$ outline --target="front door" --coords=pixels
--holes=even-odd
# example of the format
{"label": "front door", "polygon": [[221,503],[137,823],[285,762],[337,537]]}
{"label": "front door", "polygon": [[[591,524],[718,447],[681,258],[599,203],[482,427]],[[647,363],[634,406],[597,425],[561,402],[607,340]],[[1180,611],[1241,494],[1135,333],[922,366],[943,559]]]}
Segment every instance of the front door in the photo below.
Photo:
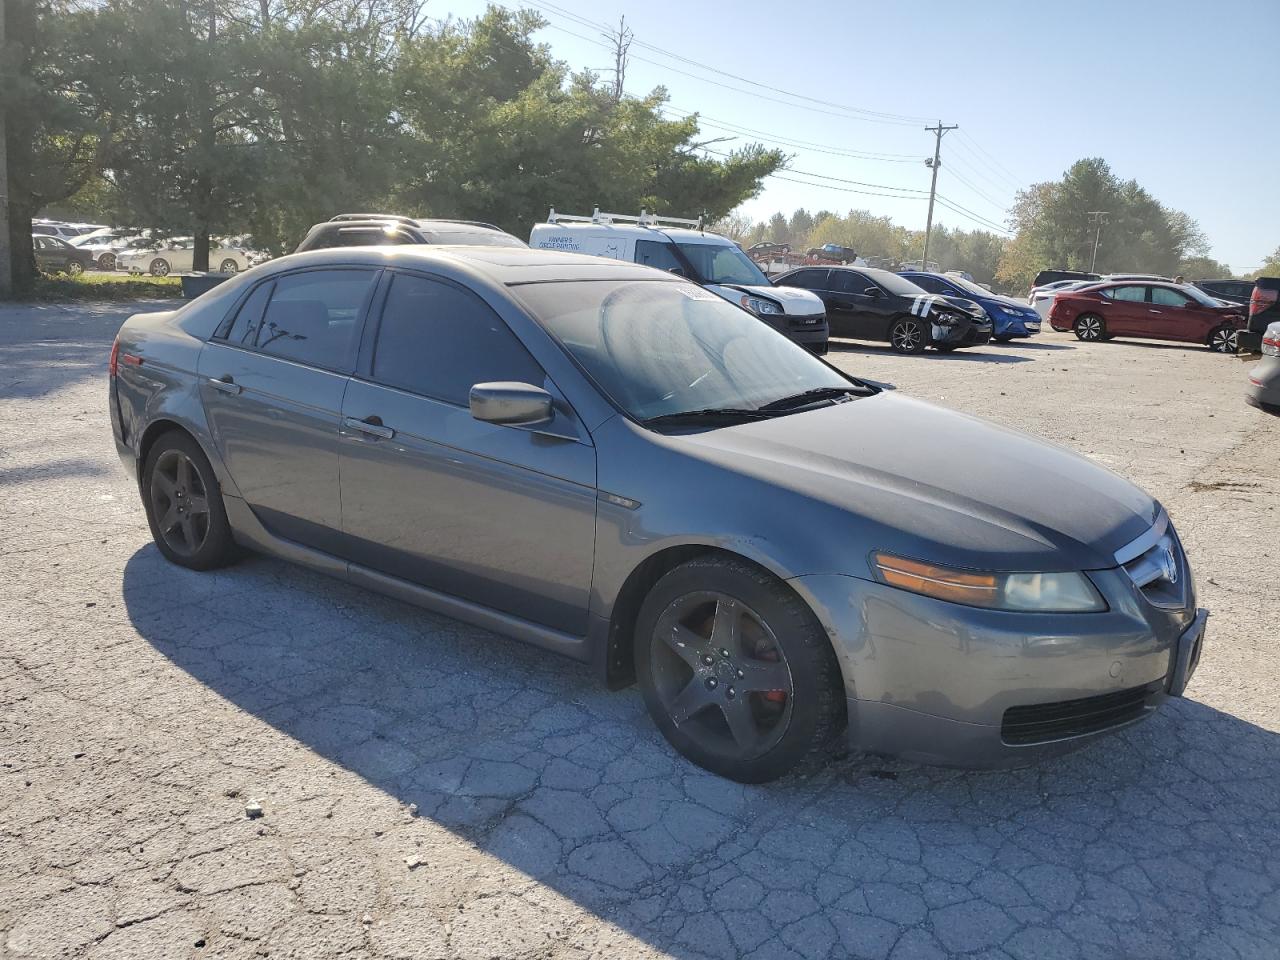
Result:
{"label": "front door", "polygon": [[445,279],[397,272],[390,283],[370,356],[364,359],[344,398],[340,465],[345,555],[358,564],[549,627],[580,636],[586,633],[595,533],[595,450],[571,409],[558,398],[556,416],[545,431],[482,422],[470,417],[469,388],[481,382],[515,381],[556,389],[503,320],[474,293]]}
{"label": "front door", "polygon": [[1168,287],[1152,286],[1150,290],[1149,313],[1151,320],[1151,331],[1149,335],[1160,339],[1180,341],[1203,342],[1207,340],[1210,328],[1205,316],[1209,311],[1202,311],[1197,301],[1177,290]]}
{"label": "front door", "polygon": [[863,274],[851,269],[832,268],[830,284],[833,298],[846,317],[844,336],[867,340],[886,340],[891,319],[900,312],[900,299],[884,290]]}
{"label": "front door", "polygon": [[219,331],[202,350],[199,365],[201,395],[216,446],[243,498],[262,524],[275,535],[329,552],[338,552],[341,530],[338,478],[338,442],[341,405],[354,360],[362,319],[379,272],[371,269],[331,269],[300,272],[264,282],[252,291],[227,329]]}

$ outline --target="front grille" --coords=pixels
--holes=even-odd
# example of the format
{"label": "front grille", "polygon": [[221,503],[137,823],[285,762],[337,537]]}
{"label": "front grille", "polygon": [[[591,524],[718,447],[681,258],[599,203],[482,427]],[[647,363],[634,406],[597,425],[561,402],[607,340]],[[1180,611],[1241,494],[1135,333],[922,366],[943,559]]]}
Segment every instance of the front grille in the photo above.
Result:
{"label": "front grille", "polygon": [[1102,731],[1139,719],[1149,710],[1148,699],[1162,688],[1162,681],[1154,681],[1142,686],[1086,698],[1050,703],[1012,707],[1005,711],[1002,723],[1001,734],[1003,742],[1010,745],[1022,745],[1050,742]]}
{"label": "front grille", "polygon": [[1166,514],[1162,511],[1156,522],[1147,532],[1115,553],[1115,558],[1130,579],[1148,601],[1156,606],[1167,609],[1183,609],[1191,606],[1190,570],[1181,544]]}
{"label": "front grille", "polygon": [[825,314],[819,314],[808,316],[788,316],[789,328],[802,330],[818,328],[825,318]]}

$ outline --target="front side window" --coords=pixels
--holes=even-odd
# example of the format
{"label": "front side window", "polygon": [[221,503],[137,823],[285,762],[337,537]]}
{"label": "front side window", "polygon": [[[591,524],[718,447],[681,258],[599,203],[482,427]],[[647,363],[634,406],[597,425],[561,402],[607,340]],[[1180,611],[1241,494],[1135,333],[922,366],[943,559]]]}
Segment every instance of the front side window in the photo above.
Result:
{"label": "front side window", "polygon": [[817,388],[849,388],[850,381],[744,310],[691,283],[655,281],[588,281],[524,284],[511,289],[614,403],[638,420],[703,409],[756,409],[767,403]]}
{"label": "front side window", "polygon": [[468,406],[471,387],[482,382],[511,381],[543,385],[544,373],[503,320],[476,295],[452,283],[401,273],[394,278],[384,306],[376,340],[372,376],[376,382],[460,406]]}
{"label": "front side window", "polygon": [[682,274],[686,272],[686,268],[677,256],[673,244],[666,242],[659,242],[647,240],[636,240],[635,262],[644,265],[665,271],[679,270]]}
{"label": "front side window", "polygon": [[1189,302],[1189,298],[1178,291],[1163,287],[1151,287],[1151,302],[1158,305],[1176,307],[1183,307]]}
{"label": "front side window", "polygon": [[1142,286],[1123,286],[1106,289],[1101,292],[1104,296],[1114,300],[1128,302],[1146,302],[1146,288]]}
{"label": "front side window", "polygon": [[831,289],[839,292],[857,295],[864,295],[868,287],[876,286],[867,277],[855,271],[847,270],[832,270]]}
{"label": "front side window", "polygon": [[358,319],[377,275],[376,270],[320,270],[284,276],[276,281],[254,342],[258,349],[268,354],[310,365],[335,370],[349,369],[356,341]]}
{"label": "front side window", "polygon": [[806,269],[797,271],[779,279],[776,285],[801,288],[811,290],[820,290],[826,288],[828,274],[827,270]]}

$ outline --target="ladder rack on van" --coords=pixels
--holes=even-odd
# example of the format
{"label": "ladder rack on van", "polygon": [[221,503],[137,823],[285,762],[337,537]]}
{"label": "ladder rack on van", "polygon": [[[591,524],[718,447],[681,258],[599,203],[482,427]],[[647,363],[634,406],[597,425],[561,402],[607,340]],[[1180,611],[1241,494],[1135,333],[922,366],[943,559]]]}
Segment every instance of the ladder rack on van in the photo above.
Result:
{"label": "ladder rack on van", "polygon": [[612,224],[616,222],[631,223],[638,226],[659,228],[665,226],[685,227],[698,230],[703,230],[703,218],[691,219],[662,216],[651,214],[642,209],[639,216],[602,212],[596,207],[590,217],[558,213],[551,207],[547,220],[548,223],[575,223]]}

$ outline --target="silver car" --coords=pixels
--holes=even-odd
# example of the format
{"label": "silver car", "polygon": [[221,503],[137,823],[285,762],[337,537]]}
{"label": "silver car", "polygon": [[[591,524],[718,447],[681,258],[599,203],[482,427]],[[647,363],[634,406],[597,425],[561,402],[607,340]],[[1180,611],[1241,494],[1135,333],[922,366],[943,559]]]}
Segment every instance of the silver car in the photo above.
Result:
{"label": "silver car", "polygon": [[1263,336],[1261,348],[1262,359],[1249,370],[1249,386],[1246,393],[1246,400],[1249,404],[1269,413],[1280,415],[1280,323],[1272,323],[1267,328]]}
{"label": "silver car", "polygon": [[603,258],[495,247],[404,246],[323,250],[281,258],[232,279],[174,313],[136,315],[123,325],[111,354],[110,410],[118,451],[137,482],[156,545],[173,563],[204,570],[232,562],[242,547],[262,551],[592,664],[610,688],[638,682],[653,720],[675,748],[696,763],[741,782],[774,779],[845,735],[854,747],[940,763],[997,767],[1063,751],[1147,717],[1168,695],[1180,695],[1199,658],[1205,623],[1182,547],[1164,509],[1138,487],[1068,450],[854,380],[789,341],[740,308],[672,274]]}

